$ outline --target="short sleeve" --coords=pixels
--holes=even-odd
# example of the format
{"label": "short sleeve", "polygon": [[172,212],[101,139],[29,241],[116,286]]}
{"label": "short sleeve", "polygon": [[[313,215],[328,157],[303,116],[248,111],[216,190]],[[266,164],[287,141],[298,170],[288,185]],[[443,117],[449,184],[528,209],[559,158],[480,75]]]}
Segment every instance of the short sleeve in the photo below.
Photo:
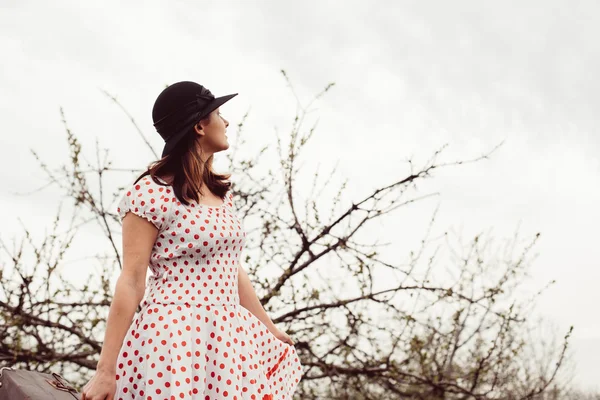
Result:
{"label": "short sleeve", "polygon": [[118,205],[117,211],[121,221],[129,211],[153,223],[159,231],[164,228],[168,220],[167,215],[170,209],[171,197],[170,195],[171,191],[168,187],[160,185],[153,181],[151,177],[145,176],[126,190]]}

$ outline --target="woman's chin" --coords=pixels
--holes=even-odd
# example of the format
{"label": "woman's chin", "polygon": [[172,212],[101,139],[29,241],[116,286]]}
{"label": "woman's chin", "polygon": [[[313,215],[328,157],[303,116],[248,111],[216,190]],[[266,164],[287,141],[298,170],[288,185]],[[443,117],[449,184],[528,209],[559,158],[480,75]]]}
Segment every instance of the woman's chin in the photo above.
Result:
{"label": "woman's chin", "polygon": [[227,150],[230,146],[229,142],[226,139],[222,144],[221,150],[219,151]]}

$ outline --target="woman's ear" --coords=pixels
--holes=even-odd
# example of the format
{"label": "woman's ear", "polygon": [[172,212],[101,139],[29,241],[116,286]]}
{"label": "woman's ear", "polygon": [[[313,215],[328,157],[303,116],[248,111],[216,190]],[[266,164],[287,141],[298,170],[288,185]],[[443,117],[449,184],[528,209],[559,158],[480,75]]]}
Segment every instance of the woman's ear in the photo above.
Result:
{"label": "woman's ear", "polygon": [[194,124],[194,128],[196,132],[196,133],[200,134],[202,130],[202,127],[200,122],[199,122],[195,125]]}

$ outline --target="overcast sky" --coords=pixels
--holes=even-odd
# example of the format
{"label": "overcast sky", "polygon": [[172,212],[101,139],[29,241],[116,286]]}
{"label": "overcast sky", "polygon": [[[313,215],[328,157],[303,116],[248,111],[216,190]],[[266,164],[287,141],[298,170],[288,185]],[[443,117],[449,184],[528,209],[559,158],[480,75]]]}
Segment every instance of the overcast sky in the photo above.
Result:
{"label": "overcast sky", "polygon": [[[493,228],[494,236],[510,238],[518,228],[520,238],[542,233],[532,279],[541,287],[554,278],[558,283],[541,298],[539,310],[564,332],[575,324],[573,345],[578,366],[576,383],[592,387],[600,374],[600,323],[598,316],[600,268],[598,239],[600,192],[600,135],[598,131],[600,99],[600,57],[597,39],[600,35],[600,3],[593,1],[371,1],[184,1],[104,2],[0,0],[0,43],[1,55],[0,115],[2,120],[0,179],[5,183],[0,193],[3,240],[20,234],[19,218],[40,235],[48,227],[59,203],[59,192],[52,188],[27,196],[16,195],[40,187],[45,181],[29,150],[35,148],[49,165],[58,166],[68,154],[59,109],[63,107],[69,124],[92,158],[95,140],[109,148],[118,167],[142,168],[153,159],[124,115],[99,89],[117,96],[160,152],[162,142],[151,126],[151,106],[165,84],[191,79],[205,85],[216,95],[241,93],[221,109],[234,125],[250,109],[247,135],[254,138],[249,147],[273,141],[275,128],[284,133],[294,113],[295,102],[279,70],[287,70],[301,98],[308,100],[330,82],[337,84],[318,104],[319,128],[306,166],[340,164],[340,178],[350,178],[349,195],[358,197],[401,176],[401,161],[409,157],[424,161],[446,143],[445,161],[474,158],[505,142],[490,160],[440,171],[427,190],[440,191],[440,229],[454,227],[466,237]],[[384,232],[415,248],[435,203],[427,203],[396,221],[406,230]],[[123,175],[112,178],[124,186],[133,176]]]}

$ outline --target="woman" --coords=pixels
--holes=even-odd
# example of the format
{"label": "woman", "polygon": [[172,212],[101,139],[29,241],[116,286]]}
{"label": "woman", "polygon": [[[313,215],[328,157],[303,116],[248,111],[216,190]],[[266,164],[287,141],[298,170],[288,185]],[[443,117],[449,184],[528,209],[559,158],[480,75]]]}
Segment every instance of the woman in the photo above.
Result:
{"label": "woman", "polygon": [[[291,338],[274,325],[263,308],[240,261],[246,235],[242,223],[235,214],[228,176],[212,171],[213,154],[228,149],[226,129],[229,124],[220,114],[219,107],[237,94],[215,98],[209,90],[194,82],[184,81],[168,86],[156,99],[152,114],[155,128],[166,142],[161,159],[153,164],[127,190],[118,207],[118,213],[122,219],[123,243],[123,268],[117,282],[109,313],[103,346],[95,375],[84,387],[82,400],[119,399],[259,399],[291,399],[301,376],[301,365]],[[143,299],[141,311],[132,322],[135,310]],[[145,282],[148,265],[152,271],[147,286]]]}

